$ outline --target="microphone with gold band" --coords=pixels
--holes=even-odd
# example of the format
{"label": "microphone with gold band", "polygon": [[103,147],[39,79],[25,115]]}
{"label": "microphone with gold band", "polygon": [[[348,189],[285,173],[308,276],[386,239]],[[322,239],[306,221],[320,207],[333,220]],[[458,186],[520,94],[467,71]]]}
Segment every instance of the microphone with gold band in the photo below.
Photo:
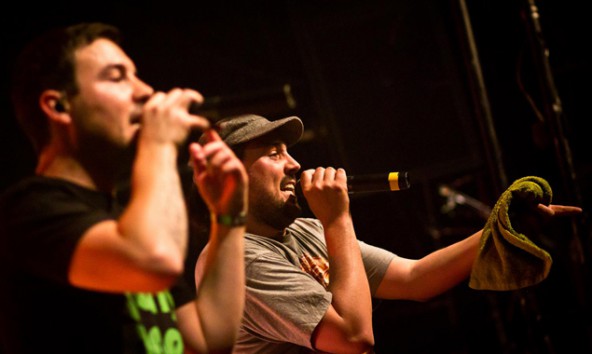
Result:
{"label": "microphone with gold band", "polygon": [[[358,175],[348,175],[347,178],[348,194],[370,192],[380,192],[399,191],[409,189],[411,185],[408,171],[403,171],[401,172],[391,172],[370,174]],[[298,180],[296,184],[296,189],[297,195],[302,196],[302,192],[300,188],[300,181]]]}
{"label": "microphone with gold band", "polygon": [[347,175],[348,192],[351,194],[355,193],[370,192],[397,191],[409,189],[411,185],[408,171],[401,171],[399,172],[391,172],[371,174],[361,175]]}

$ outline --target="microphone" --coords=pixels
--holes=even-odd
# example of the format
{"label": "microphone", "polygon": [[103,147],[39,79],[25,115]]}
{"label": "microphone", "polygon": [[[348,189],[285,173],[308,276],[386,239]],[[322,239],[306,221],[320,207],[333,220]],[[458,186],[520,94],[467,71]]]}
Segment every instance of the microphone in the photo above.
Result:
{"label": "microphone", "polygon": [[474,209],[486,220],[488,219],[492,211],[490,207],[480,201],[449,186],[444,184],[439,186],[439,195],[446,198],[446,203],[441,206],[441,212],[445,214],[449,213],[459,205],[468,205]]}
{"label": "microphone", "polygon": [[192,103],[188,109],[189,113],[204,116],[213,124],[222,119],[228,117],[248,113],[252,113],[262,115],[278,115],[293,110],[296,106],[296,101],[292,93],[292,88],[290,84],[285,84],[280,87],[274,87],[255,90],[223,96],[215,96],[205,97],[202,104]]}
{"label": "microphone", "polygon": [[[376,192],[397,191],[409,189],[411,185],[408,171],[403,171],[401,172],[392,172],[358,175],[348,175],[347,180],[348,194],[371,192]],[[299,180],[296,186],[296,191],[299,196],[303,196],[300,185]]]}
{"label": "microphone", "polygon": [[347,178],[348,193],[351,194],[355,193],[368,192],[396,191],[409,189],[411,185],[410,183],[409,176],[407,171],[403,171],[401,172],[391,172],[362,175],[348,175]]}
{"label": "microphone", "polygon": [[221,118],[218,112],[222,99],[220,96],[216,96],[212,97],[205,97],[202,103],[192,102],[189,107],[188,111],[192,114],[205,116],[212,123],[214,123]]}

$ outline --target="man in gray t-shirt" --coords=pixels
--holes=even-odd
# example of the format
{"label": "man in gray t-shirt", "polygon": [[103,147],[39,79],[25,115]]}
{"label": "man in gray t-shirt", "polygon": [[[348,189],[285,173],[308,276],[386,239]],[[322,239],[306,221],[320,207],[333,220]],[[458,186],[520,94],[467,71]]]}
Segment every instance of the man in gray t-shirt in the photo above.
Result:
{"label": "man in gray t-shirt", "polygon": [[[271,353],[301,352],[305,348],[311,348],[311,335],[331,305],[333,295],[329,290],[329,268],[327,248],[323,238],[324,233],[322,224],[317,219],[299,218],[289,226],[280,238],[263,237],[247,233],[245,244],[247,291],[246,309],[237,347],[241,352],[243,347],[248,347],[248,352]],[[371,246],[360,241],[360,249],[371,292],[374,293],[394,255],[386,250]],[[257,335],[248,329],[253,328]]]}
{"label": "man in gray t-shirt", "polygon": [[[468,277],[477,254],[481,231],[445,248],[436,251],[418,260],[405,259],[385,250],[357,241],[350,213],[346,174],[344,170],[330,167],[303,171],[300,176],[300,184],[304,196],[316,219],[302,218],[296,190],[300,165],[288,152],[287,148],[299,140],[303,132],[302,121],[295,116],[274,121],[255,115],[243,115],[218,122],[219,134],[243,162],[249,177],[249,210],[245,243],[246,299],[244,314],[235,353],[301,353],[314,352],[358,353],[371,352],[374,345],[371,298],[389,299],[426,300],[444,292]],[[196,269],[196,280],[201,280],[203,266],[207,262],[208,244],[199,257]],[[544,211],[559,214],[578,211],[569,207],[549,206]]]}

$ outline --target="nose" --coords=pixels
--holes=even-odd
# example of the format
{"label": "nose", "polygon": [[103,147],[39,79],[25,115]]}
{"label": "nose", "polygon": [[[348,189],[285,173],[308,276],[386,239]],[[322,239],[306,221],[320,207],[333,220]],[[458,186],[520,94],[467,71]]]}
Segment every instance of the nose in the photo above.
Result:
{"label": "nose", "polygon": [[154,94],[154,88],[138,78],[135,78],[134,83],[134,96],[139,98],[140,101],[149,99],[147,98]]}
{"label": "nose", "polygon": [[287,157],[286,169],[289,174],[294,174],[300,170],[301,169],[301,165],[299,164],[297,160],[295,160],[292,156],[288,154]]}

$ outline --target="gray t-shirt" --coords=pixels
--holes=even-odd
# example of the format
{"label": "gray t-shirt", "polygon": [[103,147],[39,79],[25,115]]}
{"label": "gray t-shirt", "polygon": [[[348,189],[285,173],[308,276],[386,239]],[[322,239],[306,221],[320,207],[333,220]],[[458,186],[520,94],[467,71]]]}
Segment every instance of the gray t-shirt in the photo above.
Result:
{"label": "gray t-shirt", "polygon": [[[235,349],[235,353],[312,353],[310,338],[313,331],[324,315],[332,299],[332,294],[325,289],[328,284],[328,258],[323,228],[318,219],[298,218],[288,229],[282,240],[263,237],[247,233],[245,246],[247,291],[244,317]],[[361,252],[371,291],[374,294],[395,254],[359,241]]]}

